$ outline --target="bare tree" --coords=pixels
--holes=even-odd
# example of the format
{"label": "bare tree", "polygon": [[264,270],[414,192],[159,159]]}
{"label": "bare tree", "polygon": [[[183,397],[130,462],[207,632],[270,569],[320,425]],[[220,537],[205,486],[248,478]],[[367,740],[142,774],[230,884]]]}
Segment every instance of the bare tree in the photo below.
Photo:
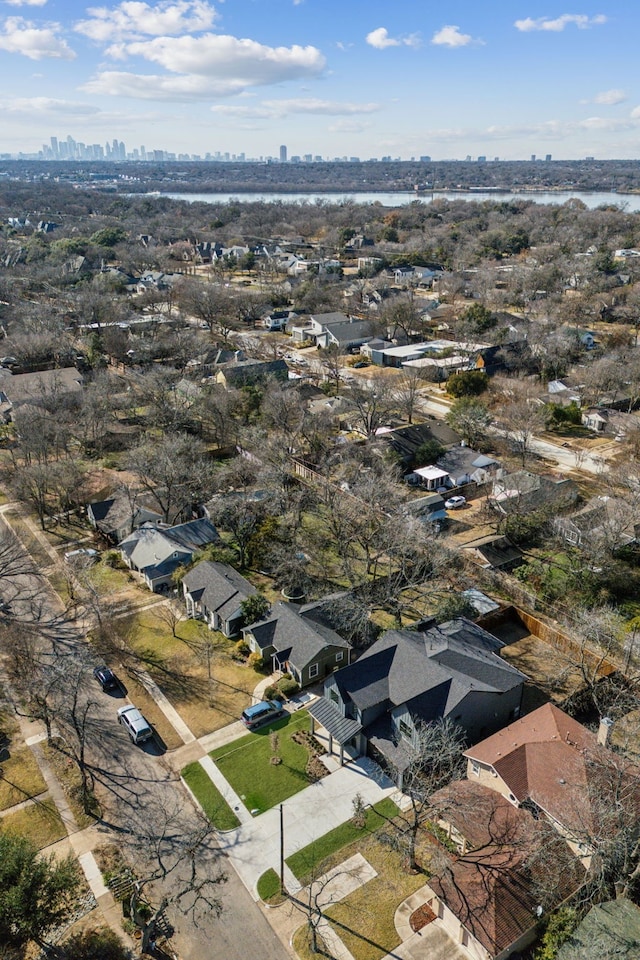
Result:
{"label": "bare tree", "polygon": [[390,381],[381,374],[373,374],[368,384],[363,383],[354,385],[350,393],[350,399],[353,403],[355,408],[351,415],[354,423],[368,439],[374,436],[379,428],[384,425],[389,416],[396,406],[396,402]]}
{"label": "bare tree", "polygon": [[128,466],[136,473],[142,487],[157,505],[166,523],[175,523],[182,515],[190,515],[194,504],[211,496],[213,484],[213,466],[206,457],[204,446],[198,441],[186,435],[179,434],[156,441],[151,439],[146,440],[131,453]]}
{"label": "bare tree", "polygon": [[413,424],[413,418],[416,411],[421,389],[425,383],[422,371],[418,368],[405,367],[402,371],[394,387],[394,392],[399,411],[405,416],[409,424]]}
{"label": "bare tree", "polygon": [[131,917],[142,933],[142,953],[149,952],[151,943],[155,941],[168,909],[173,908],[190,917],[195,925],[206,916],[219,916],[222,910],[218,888],[228,879],[221,865],[221,857],[213,825],[203,816],[185,818],[184,809],[166,809],[158,803],[145,804],[144,817],[137,818],[132,830],[132,844],[137,853],[137,862],[145,865],[144,872],[134,880],[130,901]]}

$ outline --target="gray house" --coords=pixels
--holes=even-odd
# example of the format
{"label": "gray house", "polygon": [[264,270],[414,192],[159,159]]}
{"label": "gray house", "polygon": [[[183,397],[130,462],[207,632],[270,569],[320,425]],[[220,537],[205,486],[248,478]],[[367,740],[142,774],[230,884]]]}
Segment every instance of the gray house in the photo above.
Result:
{"label": "gray house", "polygon": [[202,561],[184,576],[182,582],[185,600],[189,616],[204,620],[211,629],[219,630],[228,638],[238,636],[241,630],[243,616],[241,603],[257,592],[255,588],[231,566],[220,562]]}
{"label": "gray house", "polygon": [[122,558],[129,568],[141,574],[147,585],[153,592],[161,592],[170,589],[174,572],[180,567],[190,563],[195,552],[209,544],[217,542],[219,538],[216,528],[209,519],[198,519],[174,526],[144,525],[126,537],[120,544]]}
{"label": "gray house", "polygon": [[313,603],[300,606],[296,604],[278,602],[267,617],[243,629],[243,634],[253,652],[260,652],[266,662],[272,661],[275,669],[290,672],[302,687],[322,679],[337,669],[350,663],[351,647],[337,633],[317,618],[318,604]]}
{"label": "gray house", "polygon": [[346,748],[357,754],[367,753],[383,765],[395,771],[400,789],[404,772],[410,764],[418,744],[418,727],[443,718],[449,718],[461,727],[472,743],[519,717],[525,676],[500,658],[499,651],[505,644],[472,622],[460,617],[421,632],[408,630],[389,630],[358,659],[325,680],[324,697],[310,706],[310,714],[329,731],[331,749],[335,738],[338,742],[341,762]]}
{"label": "gray house", "polygon": [[163,517],[159,512],[145,505],[137,495],[124,491],[119,491],[112,498],[87,504],[87,517],[93,527],[114,543],[118,543],[145,523],[154,525],[162,523]]}

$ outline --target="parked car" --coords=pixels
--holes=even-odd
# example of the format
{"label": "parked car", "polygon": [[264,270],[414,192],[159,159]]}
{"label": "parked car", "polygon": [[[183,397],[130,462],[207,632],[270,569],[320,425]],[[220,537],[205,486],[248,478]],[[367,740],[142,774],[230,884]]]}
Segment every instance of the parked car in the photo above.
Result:
{"label": "parked car", "polygon": [[119,723],[125,727],[133,743],[138,744],[147,741],[153,736],[153,732],[149,724],[140,711],[134,705],[127,705],[118,709],[117,714]]}
{"label": "parked car", "polygon": [[467,502],[465,497],[461,495],[457,495],[452,497],[445,501],[445,508],[449,510],[453,510],[458,509],[464,506]]}
{"label": "parked car", "polygon": [[364,360],[363,360],[353,364],[353,369],[360,369],[369,366],[369,362]]}
{"label": "parked car", "polygon": [[120,684],[116,676],[110,668],[105,665],[94,668],[93,672],[94,678],[99,682],[104,692],[114,689],[119,688]]}
{"label": "parked car", "polygon": [[242,716],[242,721],[251,731],[277,719],[284,715],[285,711],[281,702],[273,700],[269,701],[263,701],[250,707],[243,711]]}
{"label": "parked car", "polygon": [[98,557],[98,551],[92,548],[80,548],[64,553],[64,559],[67,562],[73,562],[83,558],[94,560]]}

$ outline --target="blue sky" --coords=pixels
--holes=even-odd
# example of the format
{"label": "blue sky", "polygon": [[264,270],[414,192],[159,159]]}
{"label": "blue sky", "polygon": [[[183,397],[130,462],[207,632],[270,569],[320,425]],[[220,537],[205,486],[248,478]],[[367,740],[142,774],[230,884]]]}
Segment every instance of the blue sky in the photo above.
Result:
{"label": "blue sky", "polygon": [[566,3],[562,0],[447,0],[230,0],[129,0],[92,5],[76,0],[0,0],[0,110],[0,152],[35,151],[52,136],[99,144],[117,137],[128,145],[198,154],[219,151],[257,156],[277,155],[280,143],[292,154],[324,156],[463,158],[468,155],[516,159],[551,153],[555,158],[640,157],[640,74],[636,67],[640,6],[636,0]]}

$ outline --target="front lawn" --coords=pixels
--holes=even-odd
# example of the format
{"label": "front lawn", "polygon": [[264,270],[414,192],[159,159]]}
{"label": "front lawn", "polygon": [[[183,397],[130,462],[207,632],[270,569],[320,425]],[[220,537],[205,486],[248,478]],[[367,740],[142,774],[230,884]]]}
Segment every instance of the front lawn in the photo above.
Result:
{"label": "front lawn", "polygon": [[229,830],[239,826],[240,821],[224,799],[200,763],[196,761],[185,767],[181,772],[182,777],[198,801],[206,815],[216,828],[222,830]]}
{"label": "front lawn", "polygon": [[17,812],[9,814],[0,819],[0,825],[4,831],[27,837],[40,849],[45,847],[67,836],[67,832],[54,803],[53,799],[46,799],[41,802],[37,802]]}
{"label": "front lawn", "polygon": [[[292,740],[292,736],[296,731],[309,729],[309,716],[305,710],[293,716],[289,716],[214,751],[210,755],[233,789],[243,801],[248,810],[256,815],[262,813],[308,786],[312,782],[305,771],[309,754],[306,747]],[[272,751],[269,734],[273,730],[277,730],[280,742],[279,752],[281,763],[271,764]]]}
{"label": "front lawn", "polygon": [[379,842],[377,835],[373,834],[342,850],[340,854],[340,861],[344,861],[359,851],[379,874],[341,901],[330,907],[326,912],[340,938],[356,960],[378,960],[394,950],[400,944],[394,921],[395,912],[399,904],[428,881],[428,873],[409,874],[403,868],[403,854]]}
{"label": "front lawn", "polygon": [[2,774],[0,778],[0,810],[6,809],[27,799],[38,795],[46,791],[46,785],[40,773],[37,762],[30,748],[26,746],[19,746],[14,748],[12,744],[9,749],[9,759],[2,759]]}

